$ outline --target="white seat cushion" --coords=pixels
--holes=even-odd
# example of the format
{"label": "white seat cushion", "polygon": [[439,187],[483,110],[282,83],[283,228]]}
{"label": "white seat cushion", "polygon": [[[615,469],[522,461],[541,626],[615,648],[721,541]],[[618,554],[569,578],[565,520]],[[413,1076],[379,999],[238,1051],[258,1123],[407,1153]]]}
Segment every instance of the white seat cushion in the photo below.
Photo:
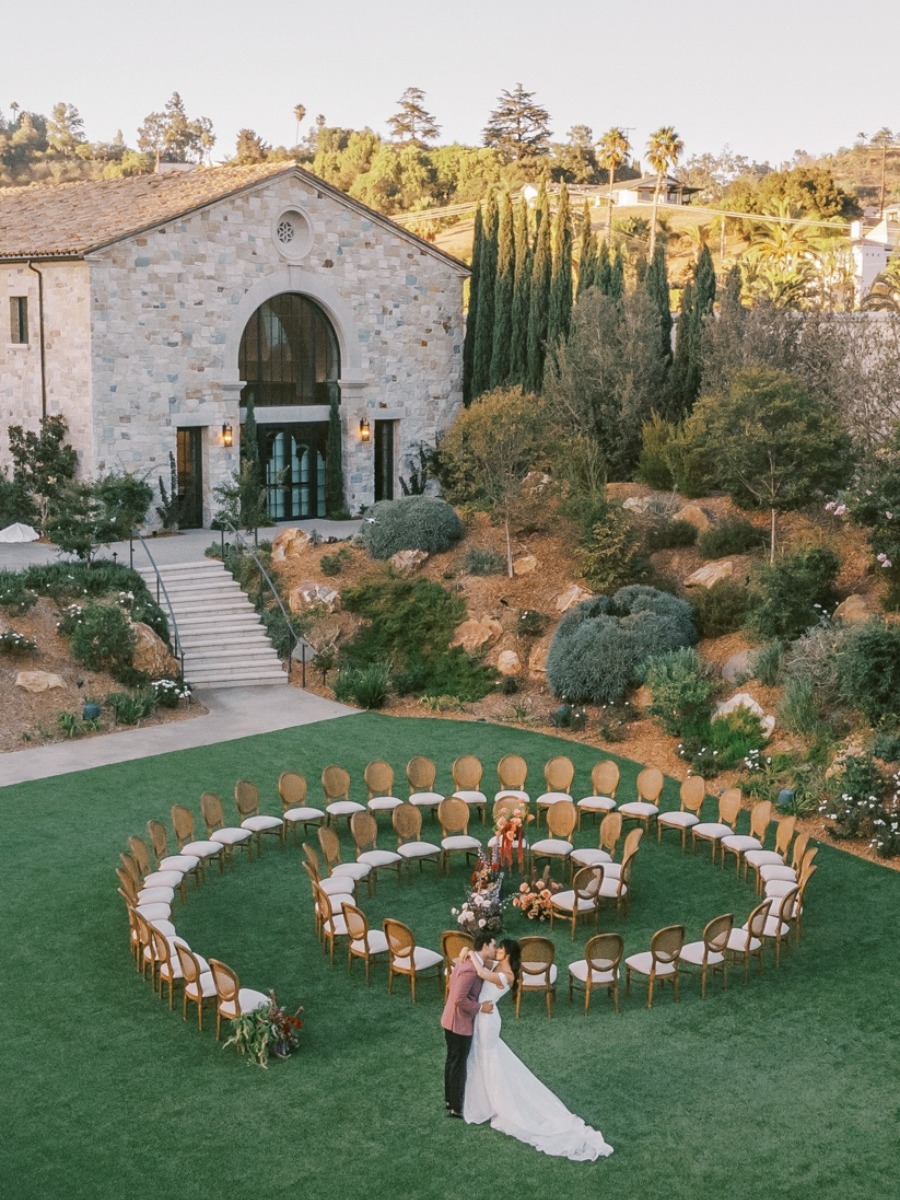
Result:
{"label": "white seat cushion", "polygon": [[[388,945],[386,935],[381,930],[370,930],[368,934],[368,951],[370,955],[386,953],[388,950]],[[365,950],[365,945],[362,940],[355,940],[350,943],[351,950],[355,953],[362,954]]]}
{"label": "white seat cushion", "polygon": [[[589,969],[587,960],[582,959],[569,964],[569,972],[573,977],[581,982],[586,983]],[[592,985],[608,985],[614,983],[617,975],[613,970],[605,971],[592,970],[590,974]]]}
{"label": "white seat cushion", "polygon": [[783,857],[775,851],[757,850],[751,850],[745,854],[745,859],[749,866],[756,868],[766,865],[784,865]]}
{"label": "white seat cushion", "polygon": [[748,851],[761,849],[761,843],[757,838],[746,835],[736,835],[732,834],[727,836],[722,839],[722,845],[732,851],[739,853],[745,853]]}
{"label": "white seat cushion", "polygon": [[555,803],[563,801],[572,801],[572,797],[570,793],[554,792],[548,792],[538,796],[536,803],[539,806],[548,807]]}
{"label": "white seat cushion", "polygon": [[[238,995],[238,1005],[241,1013],[250,1012],[263,1005],[268,1005],[270,998],[257,990],[246,988],[240,988]],[[233,1000],[220,1004],[220,1013],[224,1019],[230,1019],[237,1015]]]}
{"label": "white seat cushion", "polygon": [[[626,960],[626,965],[637,972],[648,976],[653,969],[653,955],[647,951],[630,956]],[[658,978],[668,977],[675,974],[677,963],[657,963],[654,974]]]}
{"label": "white seat cushion", "polygon": [[[343,922],[342,909],[344,904],[355,904],[355,897],[349,893],[343,892],[326,893],[330,909],[335,919]],[[315,911],[319,914],[319,905],[315,905]]]}
{"label": "white seat cushion", "polygon": [[759,874],[763,883],[767,883],[777,881],[789,881],[794,884],[797,878],[796,872],[793,868],[783,865],[777,864],[763,865],[759,870]]}
{"label": "white seat cushion", "polygon": [[545,855],[562,856],[566,856],[572,852],[574,845],[570,842],[562,839],[552,838],[547,838],[536,842],[531,848],[531,852],[533,856]]}
{"label": "white seat cushion", "polygon": [[181,871],[187,873],[196,869],[199,865],[200,859],[198,855],[180,854],[178,855],[168,856],[161,860],[158,869],[166,871],[171,870]]}
{"label": "white seat cushion", "polygon": [[731,827],[723,823],[707,822],[700,823],[692,827],[692,836],[700,837],[712,840],[718,840],[733,833]]}
{"label": "white seat cushion", "polygon": [[744,953],[747,950],[753,951],[758,950],[762,943],[760,939],[755,937],[748,938],[747,930],[743,926],[739,929],[733,929],[726,944],[728,950],[740,953]]}
{"label": "white seat cushion", "polygon": [[770,916],[766,921],[764,932],[765,938],[774,938],[778,936],[785,937],[790,931],[790,927],[787,923],[783,922],[776,916]]}
{"label": "white seat cushion", "polygon": [[358,881],[367,878],[371,872],[372,868],[370,864],[363,862],[356,862],[352,863],[336,863],[332,869],[332,876],[345,877]]}
{"label": "white seat cushion", "polygon": [[[416,946],[413,953],[413,964],[416,971],[423,971],[433,967],[444,961],[441,954],[424,947]],[[408,956],[402,957],[394,956],[393,961],[394,967],[403,970],[409,970],[410,961]]]}
{"label": "white seat cushion", "polygon": [[194,855],[202,859],[217,856],[222,854],[222,844],[209,840],[199,840],[190,843],[183,848],[185,854]]}
{"label": "white seat cushion", "polygon": [[619,806],[619,812],[624,816],[646,817],[657,815],[659,811],[658,806],[647,802],[635,801]]}
{"label": "white seat cushion", "polygon": [[[323,927],[326,932],[338,936],[346,936],[348,932],[346,921],[341,913],[333,913],[331,917],[324,916]],[[352,903],[352,898],[348,897],[342,902],[348,902]]]}
{"label": "white seat cushion", "polygon": [[147,875],[144,879],[142,884],[142,888],[164,887],[175,888],[180,887],[183,881],[183,872],[172,870],[160,870]]}
{"label": "white seat cushion", "polygon": [[693,813],[682,811],[677,811],[673,812],[666,812],[659,815],[658,822],[660,825],[681,828],[687,828],[696,825],[700,823],[699,818]]}
{"label": "white seat cushion", "polygon": [[[599,896],[602,898],[617,898],[626,896],[628,891],[628,885],[621,883],[620,879],[613,876],[605,871],[603,880],[599,889]],[[612,867],[618,864],[611,864]]]}
{"label": "white seat cushion", "polygon": [[[576,906],[576,894],[574,890],[567,890],[558,893],[553,896],[552,902],[554,907],[566,910],[570,913]],[[582,898],[577,900],[577,908],[579,913],[592,911],[595,906],[594,901]]]}
{"label": "white seat cushion", "polygon": [[322,891],[328,896],[339,894],[345,895],[354,893],[356,881],[348,876],[341,877],[337,876],[330,876],[320,880],[320,886]]}
{"label": "white seat cushion", "polygon": [[147,904],[161,903],[170,904],[174,898],[174,889],[171,887],[144,887],[138,893],[138,903],[142,905]]}
{"label": "white seat cushion", "polygon": [[[779,899],[797,886],[796,881],[789,879],[769,880],[765,886],[765,897],[775,900]],[[773,911],[777,906],[773,904]]]}
{"label": "white seat cushion", "polygon": [[139,914],[152,923],[156,923],[162,920],[168,921],[171,916],[171,905],[167,903],[149,903],[147,904],[138,904],[135,909]]}
{"label": "white seat cushion", "polygon": [[420,807],[433,807],[438,805],[442,802],[444,798],[443,794],[432,791],[413,792],[409,798],[409,802],[415,806]]}
{"label": "white seat cushion", "polygon": [[285,822],[280,818],[264,815],[255,815],[247,818],[241,822],[241,827],[246,830],[256,833],[262,833],[281,829]]}
{"label": "white seat cushion", "polygon": [[398,847],[398,854],[405,859],[410,859],[421,858],[440,854],[442,848],[427,841],[415,841],[404,844]]}
{"label": "white seat cushion", "polygon": [[609,853],[603,850],[597,849],[585,848],[572,851],[571,858],[572,862],[580,866],[591,866],[611,863],[611,857]]}
{"label": "white seat cushion", "polygon": [[359,803],[347,800],[349,801],[338,801],[327,805],[326,810],[329,815],[341,817],[342,816],[352,816],[354,813],[366,811],[365,807]]}
{"label": "white seat cushion", "polygon": [[[547,977],[545,972],[540,975],[528,975],[523,972],[520,978],[520,985],[523,990],[539,989],[543,990],[547,984]],[[551,985],[555,984],[557,980],[558,974],[557,965],[551,964],[549,968],[549,981]]]}
{"label": "white seat cushion", "polygon": [[394,809],[400,806],[403,802],[399,798],[391,796],[378,796],[368,800],[368,807],[370,811],[385,811]]}
{"label": "white seat cushion", "polygon": [[376,849],[374,850],[365,852],[359,855],[358,861],[375,868],[391,866],[401,861],[400,855],[396,852]]}
{"label": "white seat cushion", "polygon": [[206,998],[213,996],[216,992],[214,980],[211,972],[203,972],[195,983],[191,983],[185,984],[185,992],[190,1000],[195,1000],[199,997]]}
{"label": "white seat cushion", "polygon": [[459,850],[478,850],[480,847],[480,842],[475,838],[469,835],[463,835],[452,835],[442,839],[441,846],[444,850],[450,851]]}
{"label": "white seat cushion", "polygon": [[229,827],[221,830],[215,831],[211,836],[211,840],[215,841],[223,845],[232,846],[246,843],[252,836],[252,832],[247,829]]}
{"label": "white seat cushion", "polygon": [[[704,960],[705,944],[702,940],[687,944],[682,949],[679,956],[680,960],[695,965],[701,966]],[[717,952],[710,952],[706,960],[707,964],[711,966],[721,964],[724,960],[724,954]]]}
{"label": "white seat cushion", "polygon": [[528,793],[523,790],[506,789],[498,791],[495,795],[494,801],[509,798],[518,800],[525,804],[530,803],[530,798]]}
{"label": "white seat cushion", "polygon": [[283,813],[283,818],[285,822],[295,823],[300,822],[312,822],[324,820],[325,812],[313,807],[300,806],[288,810]]}
{"label": "white seat cushion", "polygon": [[587,811],[599,811],[608,812],[616,809],[616,801],[610,797],[599,795],[591,795],[583,798],[577,802],[577,807]]}
{"label": "white seat cushion", "polygon": [[453,797],[460,799],[470,805],[484,805],[488,802],[485,793],[475,790],[465,790],[459,790],[453,793]]}
{"label": "white seat cushion", "polygon": [[148,917],[150,924],[159,932],[168,938],[174,938],[176,935],[176,929],[174,925],[170,920],[162,918],[153,919]]}

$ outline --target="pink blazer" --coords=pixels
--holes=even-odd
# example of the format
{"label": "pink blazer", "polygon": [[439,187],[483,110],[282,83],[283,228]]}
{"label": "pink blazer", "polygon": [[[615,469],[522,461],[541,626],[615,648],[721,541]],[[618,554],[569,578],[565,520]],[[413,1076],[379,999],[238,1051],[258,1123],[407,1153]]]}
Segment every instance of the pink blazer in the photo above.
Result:
{"label": "pink blazer", "polygon": [[474,1029],[474,1020],[480,1008],[479,997],[482,983],[470,958],[455,966],[451,974],[447,1001],[442,1014],[441,1024],[444,1029],[465,1036],[472,1036]]}

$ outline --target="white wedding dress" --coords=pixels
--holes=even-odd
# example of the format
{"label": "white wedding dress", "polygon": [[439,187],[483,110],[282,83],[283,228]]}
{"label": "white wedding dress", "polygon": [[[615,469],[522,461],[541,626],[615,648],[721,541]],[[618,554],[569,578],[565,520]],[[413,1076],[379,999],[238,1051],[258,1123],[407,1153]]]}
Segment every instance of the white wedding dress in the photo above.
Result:
{"label": "white wedding dress", "polygon": [[494,1007],[491,1013],[478,1013],[468,1060],[463,1115],[468,1124],[490,1121],[492,1128],[531,1145],[546,1154],[581,1161],[590,1161],[611,1155],[614,1149],[606,1143],[601,1134],[565,1108],[557,1096],[538,1080],[500,1038],[501,1020],[497,1003],[510,989],[485,980],[480,993],[481,1002],[493,1001]]}

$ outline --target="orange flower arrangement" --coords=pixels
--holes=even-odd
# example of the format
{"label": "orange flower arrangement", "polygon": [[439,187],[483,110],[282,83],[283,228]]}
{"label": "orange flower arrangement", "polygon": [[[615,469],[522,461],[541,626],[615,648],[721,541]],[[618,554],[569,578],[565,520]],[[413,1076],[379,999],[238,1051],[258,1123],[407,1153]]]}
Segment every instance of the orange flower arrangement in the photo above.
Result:
{"label": "orange flower arrangement", "polygon": [[544,921],[550,919],[552,894],[560,890],[561,884],[549,878],[550,869],[548,866],[540,878],[534,878],[521,884],[518,891],[512,898],[512,904],[531,920]]}

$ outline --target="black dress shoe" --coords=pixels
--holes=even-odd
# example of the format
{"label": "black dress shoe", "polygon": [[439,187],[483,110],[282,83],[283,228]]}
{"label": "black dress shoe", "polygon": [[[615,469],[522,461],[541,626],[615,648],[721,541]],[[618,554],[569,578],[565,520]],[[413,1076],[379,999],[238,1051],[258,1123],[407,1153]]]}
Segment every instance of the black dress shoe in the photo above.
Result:
{"label": "black dress shoe", "polygon": [[448,1116],[452,1118],[459,1119],[463,1119],[463,1114],[452,1109],[448,1109]]}

